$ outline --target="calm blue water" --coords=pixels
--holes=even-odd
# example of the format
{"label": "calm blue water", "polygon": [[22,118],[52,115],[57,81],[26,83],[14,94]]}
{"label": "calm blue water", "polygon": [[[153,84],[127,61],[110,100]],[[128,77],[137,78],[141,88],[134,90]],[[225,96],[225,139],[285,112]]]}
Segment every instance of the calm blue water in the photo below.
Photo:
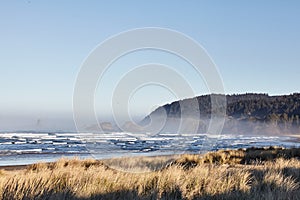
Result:
{"label": "calm blue water", "polygon": [[112,133],[104,133],[98,134],[88,133],[42,132],[7,132],[5,133],[0,133],[0,166],[9,165],[29,164],[42,161],[44,162],[57,160],[61,157],[69,157],[94,158],[98,159],[125,156],[148,155],[162,155],[179,153],[201,153],[213,150],[224,149],[232,149],[254,147],[276,146],[291,147],[300,147],[300,144],[296,138],[285,136],[255,136],[233,135],[222,135],[192,134],[173,134],[169,133],[152,135],[127,133],[120,132]]}

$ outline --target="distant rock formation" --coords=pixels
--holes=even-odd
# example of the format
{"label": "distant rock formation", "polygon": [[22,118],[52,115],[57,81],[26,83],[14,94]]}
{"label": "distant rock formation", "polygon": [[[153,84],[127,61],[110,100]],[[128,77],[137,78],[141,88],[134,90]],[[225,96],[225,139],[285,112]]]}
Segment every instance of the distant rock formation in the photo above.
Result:
{"label": "distant rock formation", "polygon": [[135,132],[141,132],[145,131],[142,129],[144,128],[130,121],[126,121],[128,122],[125,122],[123,126],[120,128],[124,131]]}
{"label": "distant rock formation", "polygon": [[105,132],[113,132],[120,131],[120,130],[117,126],[112,124],[113,123],[107,122],[101,122],[101,124],[100,122],[98,126],[98,124],[91,125],[85,128],[85,130],[90,131],[99,131],[99,125],[101,129],[101,130]]}
{"label": "distant rock formation", "polygon": [[[226,109],[226,120],[223,133],[244,134],[285,134],[300,133],[300,93],[295,93],[290,95],[274,96],[270,96],[267,94],[261,94],[245,93],[247,94],[230,95],[226,95],[227,106]],[[160,113],[164,110],[166,121],[160,131],[169,132],[177,131],[180,125],[182,131],[187,132],[195,131],[188,129],[191,127],[191,123],[197,123],[201,124],[196,132],[206,133],[212,112],[212,97],[223,96],[214,94],[212,95],[205,95],[173,102],[173,103],[164,105],[158,108],[143,119],[140,124],[144,127],[151,122],[151,118],[153,119],[159,117]],[[199,102],[197,106],[189,103],[193,101]],[[184,109],[185,117],[182,116],[182,105],[184,105]],[[198,112],[198,116],[194,114]]]}

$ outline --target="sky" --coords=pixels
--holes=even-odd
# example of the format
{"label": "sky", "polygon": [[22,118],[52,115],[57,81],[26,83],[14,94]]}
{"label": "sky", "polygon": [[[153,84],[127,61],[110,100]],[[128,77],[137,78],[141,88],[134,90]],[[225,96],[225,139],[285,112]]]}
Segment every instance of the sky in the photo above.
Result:
{"label": "sky", "polygon": [[[56,129],[66,129],[72,126],[72,98],[77,75],[84,61],[97,46],[111,36],[131,29],[147,27],[158,27],[171,29],[182,33],[194,39],[205,49],[216,65],[222,78],[226,94],[253,92],[266,93],[273,95],[299,92],[300,78],[300,61],[299,57],[300,49],[300,2],[295,0],[283,1],[275,0],[255,1],[215,1],[178,1],[174,0],[160,1],[89,1],[53,0],[49,1],[27,0],[5,0],[0,2],[0,83],[1,87],[0,110],[0,129],[33,129],[47,121],[47,126]],[[123,57],[113,64],[100,82],[95,93],[95,108],[98,115],[103,118],[110,116],[111,109],[110,105],[114,87],[122,75],[133,67],[144,63],[159,62],[168,64],[181,73],[192,86],[197,96],[209,92],[202,79],[193,72],[189,64],[170,54],[156,51],[141,51]],[[133,93],[128,105],[129,111],[133,116],[142,117],[158,106],[184,97],[177,96],[167,89],[157,85],[143,87]],[[61,123],[68,119],[68,123]]]}

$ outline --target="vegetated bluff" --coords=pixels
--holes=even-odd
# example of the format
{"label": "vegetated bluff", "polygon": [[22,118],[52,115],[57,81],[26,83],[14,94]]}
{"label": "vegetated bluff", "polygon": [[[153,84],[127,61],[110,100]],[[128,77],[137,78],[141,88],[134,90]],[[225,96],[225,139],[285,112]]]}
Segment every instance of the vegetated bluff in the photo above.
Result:
{"label": "vegetated bluff", "polygon": [[[247,133],[268,133],[272,134],[293,133],[300,133],[300,93],[295,93],[290,95],[272,96],[265,94],[245,93],[247,94],[229,95],[225,95],[227,104],[226,111],[226,120],[223,132],[240,134]],[[210,95],[205,95],[173,102],[173,103],[164,105],[158,108],[145,118],[141,123],[149,123],[150,116],[156,116],[163,108],[167,116],[167,121],[162,131],[170,131],[170,127],[172,127],[180,121],[181,115],[181,109],[180,105],[185,105],[184,112],[189,113],[193,113],[197,112],[201,114],[192,120],[200,120],[200,126],[198,132],[203,132],[207,131],[208,121],[211,115],[212,106],[211,101],[211,96],[220,97],[225,97],[221,95],[214,94]],[[198,102],[198,108],[191,103],[189,107],[189,102],[194,101]]]}

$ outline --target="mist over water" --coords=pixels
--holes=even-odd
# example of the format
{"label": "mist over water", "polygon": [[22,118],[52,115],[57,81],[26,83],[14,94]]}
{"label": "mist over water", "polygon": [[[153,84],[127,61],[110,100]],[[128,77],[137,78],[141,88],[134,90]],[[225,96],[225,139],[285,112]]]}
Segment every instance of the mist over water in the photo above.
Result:
{"label": "mist over water", "polygon": [[25,131],[29,130],[38,131],[76,131],[76,129],[72,114],[67,114],[69,115],[59,113],[55,115],[52,114],[46,115],[45,114],[41,115],[31,115],[27,114],[19,115],[8,115],[0,117],[0,130],[3,131]]}
{"label": "mist over water", "polygon": [[[203,153],[223,149],[233,149],[255,147],[280,146],[289,148],[300,146],[299,139],[295,136],[300,132],[298,122],[299,117],[295,117],[293,109],[288,109],[293,115],[270,114],[273,120],[268,121],[269,113],[263,115],[256,111],[257,118],[246,110],[242,112],[238,109],[241,104],[233,104],[234,109],[233,115],[220,115],[214,118],[214,125],[221,125],[221,132],[214,131],[210,127],[212,122],[209,101],[199,105],[200,109],[196,109],[199,103],[193,104],[188,99],[184,104],[176,103],[167,104],[158,108],[138,122],[126,121],[122,124],[117,124],[111,117],[110,120],[98,118],[98,124],[91,123],[87,120],[81,129],[76,127],[71,114],[32,115],[14,116],[3,118],[1,122],[0,147],[0,165],[25,164],[34,163],[40,161],[52,161],[63,156],[68,157],[94,158],[98,159],[129,156],[142,156],[167,155],[187,153]],[[276,111],[283,111],[279,107]],[[297,111],[297,107],[291,107]],[[262,121],[262,116],[266,116]]]}
{"label": "mist over water", "polygon": [[[167,155],[187,153],[203,153],[220,149],[233,149],[255,147],[280,146],[285,147],[300,147],[299,139],[291,135],[298,132],[300,127],[281,124],[254,122],[234,119],[227,117],[222,131],[219,135],[208,133],[207,129],[209,125],[210,119],[206,118],[197,119],[189,118],[185,119],[181,118],[169,118],[162,120],[162,116],[152,116],[152,120],[162,121],[163,126],[145,128],[149,119],[147,117],[139,123],[135,124],[131,122],[124,123],[123,127],[118,127],[114,122],[98,122],[104,132],[94,132],[95,128],[99,124],[87,124],[86,128],[84,132],[78,132],[72,118],[56,118],[52,116],[47,118],[28,118],[24,117],[16,118],[6,118],[6,121],[1,122],[3,126],[0,136],[0,165],[28,164],[43,161],[53,161],[63,156],[67,157],[94,158],[98,159],[128,156],[140,156]],[[195,133],[195,127],[199,128]]]}

